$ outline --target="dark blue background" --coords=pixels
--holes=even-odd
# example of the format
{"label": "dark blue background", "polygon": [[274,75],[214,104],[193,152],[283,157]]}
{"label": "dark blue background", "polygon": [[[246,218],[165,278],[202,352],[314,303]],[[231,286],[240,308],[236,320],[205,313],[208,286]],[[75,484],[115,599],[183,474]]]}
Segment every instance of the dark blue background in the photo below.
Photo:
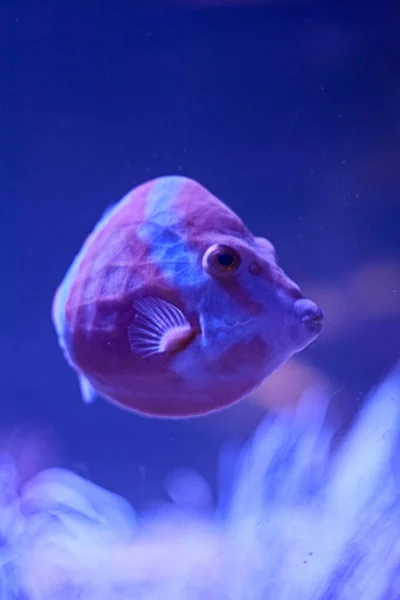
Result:
{"label": "dark blue background", "polygon": [[[151,1],[147,2],[3,2],[0,9],[1,93],[1,224],[1,417],[2,428],[29,421],[50,429],[60,444],[64,464],[139,502],[159,492],[163,474],[171,467],[182,464],[201,469],[213,481],[217,450],[226,437],[245,435],[259,418],[256,409],[238,406],[216,417],[187,422],[161,422],[130,415],[100,400],[90,407],[81,404],[77,383],[59,351],[49,315],[53,293],[82,242],[108,204],[116,201],[130,188],[153,176],[180,173],[196,178],[237,211],[257,234],[269,236],[275,243],[282,265],[294,279],[334,284],[344,275],[375,258],[399,258],[400,185],[400,19],[396,3],[299,3],[196,10]],[[355,408],[362,393],[390,367],[399,354],[399,319],[368,322],[355,334],[308,349],[308,360],[343,384],[343,403]],[[229,424],[233,411],[242,411],[243,428]]]}

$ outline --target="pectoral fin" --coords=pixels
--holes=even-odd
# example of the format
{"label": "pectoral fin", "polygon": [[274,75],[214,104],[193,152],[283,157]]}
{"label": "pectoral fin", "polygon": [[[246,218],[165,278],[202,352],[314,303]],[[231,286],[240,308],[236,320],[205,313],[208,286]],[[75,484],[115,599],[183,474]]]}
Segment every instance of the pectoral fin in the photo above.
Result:
{"label": "pectoral fin", "polygon": [[136,313],[134,323],[128,327],[128,337],[132,353],[145,357],[160,353],[176,353],[185,349],[197,335],[198,331],[192,327],[180,309],[164,300],[152,297],[146,297],[134,302],[133,307]]}

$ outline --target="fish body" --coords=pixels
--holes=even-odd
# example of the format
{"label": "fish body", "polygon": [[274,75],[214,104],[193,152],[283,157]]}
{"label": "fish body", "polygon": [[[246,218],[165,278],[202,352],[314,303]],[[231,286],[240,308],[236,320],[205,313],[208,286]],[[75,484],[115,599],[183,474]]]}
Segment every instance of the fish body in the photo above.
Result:
{"label": "fish body", "polygon": [[321,331],[323,314],[318,306],[303,297],[299,288],[278,266],[274,248],[268,240],[254,236],[231,209],[194,180],[179,176],[156,178],[135,188],[103,216],[85,242],[55,294],[52,312],[59,343],[69,364],[77,372],[84,400],[91,401],[96,394],[134,412],[163,417],[184,417],[208,413],[234,403],[248,394],[294,353],[306,347]]}

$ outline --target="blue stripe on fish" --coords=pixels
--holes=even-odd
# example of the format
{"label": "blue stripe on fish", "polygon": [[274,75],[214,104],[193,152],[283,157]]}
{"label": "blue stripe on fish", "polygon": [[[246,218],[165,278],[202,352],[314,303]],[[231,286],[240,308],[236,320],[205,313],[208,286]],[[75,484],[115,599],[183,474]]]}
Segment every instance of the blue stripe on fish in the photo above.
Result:
{"label": "blue stripe on fish", "polygon": [[176,200],[183,191],[187,181],[186,177],[176,176],[160,177],[155,181],[147,198],[146,217],[138,232],[138,236],[150,247],[150,259],[155,262],[165,278],[179,289],[182,289],[201,276],[202,270],[198,257],[198,253],[190,247],[190,241],[184,228],[184,216],[178,206]]}

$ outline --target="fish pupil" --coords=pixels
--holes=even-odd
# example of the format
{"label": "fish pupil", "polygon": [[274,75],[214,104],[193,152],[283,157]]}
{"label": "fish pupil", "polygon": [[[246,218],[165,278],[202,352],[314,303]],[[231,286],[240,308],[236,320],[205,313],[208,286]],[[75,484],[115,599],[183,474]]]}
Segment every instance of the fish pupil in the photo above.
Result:
{"label": "fish pupil", "polygon": [[222,253],[218,255],[217,260],[219,265],[223,267],[227,267],[231,266],[234,262],[235,258],[230,254],[226,253]]}

